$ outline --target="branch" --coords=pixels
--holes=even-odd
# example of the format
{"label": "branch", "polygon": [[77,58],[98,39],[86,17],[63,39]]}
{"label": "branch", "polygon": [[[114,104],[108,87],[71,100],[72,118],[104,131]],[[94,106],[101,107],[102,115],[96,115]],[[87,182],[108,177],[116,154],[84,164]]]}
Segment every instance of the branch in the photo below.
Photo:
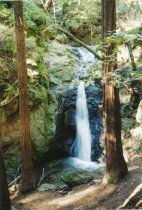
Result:
{"label": "branch", "polygon": [[61,31],[64,33],[74,40],[74,41],[78,43],[89,51],[93,54],[94,54],[97,59],[102,60],[103,60],[103,58],[93,50],[84,43],[78,39],[69,32],[64,29],[60,28],[57,29]]}
{"label": "branch", "polygon": [[129,54],[131,61],[131,63],[133,71],[136,71],[137,69],[136,62],[135,64],[134,56],[132,51],[132,47],[130,42],[126,42],[126,44],[128,48]]}
{"label": "branch", "polygon": [[[131,63],[133,71],[136,71],[137,69],[136,63],[135,62],[133,53],[131,43],[128,41],[125,43],[128,49],[130,58],[131,59]],[[120,23],[118,19],[117,19],[119,26],[122,32],[124,32],[124,30]]]}
{"label": "branch", "polygon": [[14,186],[16,182],[19,181],[20,177],[21,178],[20,174],[19,176],[15,178],[12,182],[8,184],[8,187],[11,187],[14,183]]}
{"label": "branch", "polygon": [[46,13],[47,13],[50,8],[52,4],[52,0],[46,0],[45,5],[43,1],[44,0],[40,0],[42,5],[43,5],[43,7]]}
{"label": "branch", "polygon": [[142,182],[141,184],[137,186],[133,192],[131,194],[125,201],[118,209],[128,209],[132,207],[133,208],[137,207],[141,204],[142,200],[141,201],[142,191]]}
{"label": "branch", "polygon": [[46,176],[45,172],[45,168],[43,168],[42,173],[40,177],[40,179],[37,185],[38,186],[40,186],[42,181],[43,181]]}
{"label": "branch", "polygon": [[48,10],[49,10],[52,4],[52,0],[46,0],[45,5],[44,5],[47,11]]}
{"label": "branch", "polygon": [[[59,27],[57,29],[61,31],[67,35],[74,40],[74,41],[78,43],[89,51],[93,54],[94,54],[96,58],[103,61],[104,59],[98,54],[84,43],[78,39],[69,32],[64,29],[63,29]],[[43,2],[43,0],[41,0],[41,2],[46,12],[47,12],[47,8],[45,6]],[[53,3],[52,0],[51,2]],[[50,0],[49,1],[50,3]]]}
{"label": "branch", "polygon": [[18,97],[19,97],[19,93],[18,92],[15,96],[8,101],[7,102],[3,101],[0,103],[0,108],[9,104],[15,99]]}

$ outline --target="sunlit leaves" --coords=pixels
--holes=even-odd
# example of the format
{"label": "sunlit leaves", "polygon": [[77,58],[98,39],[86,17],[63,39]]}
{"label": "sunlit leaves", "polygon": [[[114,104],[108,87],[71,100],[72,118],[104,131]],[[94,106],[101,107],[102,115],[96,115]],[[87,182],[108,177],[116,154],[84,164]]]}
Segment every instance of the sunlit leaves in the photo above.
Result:
{"label": "sunlit leaves", "polygon": [[119,88],[129,85],[127,84],[130,83],[135,80],[142,80],[142,65],[140,65],[137,67],[137,71],[133,71],[131,67],[127,66],[123,66],[119,69],[116,69],[116,71],[108,75],[111,77],[111,81],[113,84],[113,85],[118,87]]}

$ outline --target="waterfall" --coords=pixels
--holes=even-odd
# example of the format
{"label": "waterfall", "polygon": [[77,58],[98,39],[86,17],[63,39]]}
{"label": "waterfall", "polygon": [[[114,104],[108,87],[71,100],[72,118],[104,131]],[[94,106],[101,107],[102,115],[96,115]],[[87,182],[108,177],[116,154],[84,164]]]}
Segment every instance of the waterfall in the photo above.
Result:
{"label": "waterfall", "polygon": [[78,169],[85,170],[97,170],[100,166],[100,164],[91,161],[91,144],[92,139],[89,122],[88,115],[87,103],[85,91],[85,86],[83,81],[82,80],[86,79],[86,76],[88,76],[88,71],[95,62],[96,60],[94,56],[84,48],[80,47],[78,50],[80,57],[80,64],[74,79],[77,83],[80,80],[77,91],[76,110],[76,137],[71,147],[70,148],[70,157],[65,159],[64,164],[71,167]]}
{"label": "waterfall", "polygon": [[76,156],[80,159],[84,161],[91,161],[91,135],[89,123],[88,114],[87,104],[85,92],[84,82],[82,81],[80,81],[78,88],[77,98],[76,107],[76,119],[77,131],[76,142],[75,146]]}

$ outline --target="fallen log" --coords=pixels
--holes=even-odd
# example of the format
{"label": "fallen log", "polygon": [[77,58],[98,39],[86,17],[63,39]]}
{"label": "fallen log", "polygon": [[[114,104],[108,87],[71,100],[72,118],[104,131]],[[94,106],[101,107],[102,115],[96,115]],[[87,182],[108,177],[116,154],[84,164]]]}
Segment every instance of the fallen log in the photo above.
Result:
{"label": "fallen log", "polygon": [[94,54],[97,59],[102,60],[103,60],[103,58],[91,48],[77,38],[68,31],[62,28],[57,27],[59,28],[57,29],[69,36],[72,40],[76,42],[85,48],[93,54]]}
{"label": "fallen log", "polygon": [[137,209],[142,208],[142,183],[135,188],[135,189],[130,195],[124,202],[121,206],[118,207],[118,209]]}

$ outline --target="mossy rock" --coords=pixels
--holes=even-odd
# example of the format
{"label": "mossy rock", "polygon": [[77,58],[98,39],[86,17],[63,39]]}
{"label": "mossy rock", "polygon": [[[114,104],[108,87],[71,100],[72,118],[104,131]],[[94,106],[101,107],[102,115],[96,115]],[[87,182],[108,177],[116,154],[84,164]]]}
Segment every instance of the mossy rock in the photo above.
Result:
{"label": "mossy rock", "polygon": [[77,171],[73,172],[70,172],[63,175],[62,178],[63,182],[68,185],[72,187],[75,186],[88,183],[89,182],[93,179],[93,176],[86,172],[82,171]]}
{"label": "mossy rock", "polygon": [[53,112],[54,114],[54,104],[47,105],[43,103],[37,109],[32,112],[31,113],[31,129],[32,139],[35,146],[36,156],[36,157],[41,158],[45,155],[44,154],[48,152],[50,143],[53,138],[55,132],[54,117]]}
{"label": "mossy rock", "polygon": [[42,184],[36,189],[40,192],[45,192],[51,190],[55,190],[56,189],[56,185],[47,183],[43,183],[45,184]]}
{"label": "mossy rock", "polygon": [[8,181],[12,181],[14,178],[15,174],[16,174],[18,169],[21,165],[20,164],[21,159],[20,146],[18,145],[13,144],[13,145],[8,148],[4,153],[5,165],[6,165],[7,173]]}
{"label": "mossy rock", "polygon": [[[61,44],[56,40],[55,40],[48,44],[49,53],[45,53],[44,59],[46,64],[49,71],[49,77],[51,78],[51,82],[54,83],[56,83],[58,82],[59,84],[63,82],[63,83],[68,82],[69,84],[72,80],[76,72],[76,69],[78,65],[78,61],[73,52],[73,48],[70,46],[66,44]],[[54,81],[55,79],[55,82]]]}

